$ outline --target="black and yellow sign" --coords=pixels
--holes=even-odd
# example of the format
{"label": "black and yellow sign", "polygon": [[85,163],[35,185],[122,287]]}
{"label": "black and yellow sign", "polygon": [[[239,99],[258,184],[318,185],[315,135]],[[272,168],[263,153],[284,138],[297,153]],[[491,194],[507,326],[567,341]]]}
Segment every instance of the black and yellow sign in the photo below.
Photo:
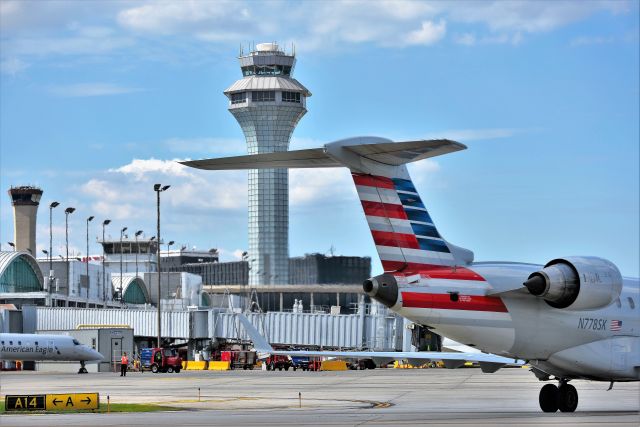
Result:
{"label": "black and yellow sign", "polygon": [[25,395],[7,395],[5,398],[5,411],[34,410],[81,410],[98,409],[99,405],[99,393],[72,393],[70,394]]}
{"label": "black and yellow sign", "polygon": [[8,411],[33,410],[45,410],[45,399],[46,395],[7,395],[5,398],[5,410]]}

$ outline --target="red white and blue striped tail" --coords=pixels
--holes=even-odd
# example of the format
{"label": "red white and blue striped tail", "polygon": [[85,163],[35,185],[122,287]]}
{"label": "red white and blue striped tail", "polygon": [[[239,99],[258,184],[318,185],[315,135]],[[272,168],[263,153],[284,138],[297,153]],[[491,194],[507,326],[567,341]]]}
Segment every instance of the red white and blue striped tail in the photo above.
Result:
{"label": "red white and blue striped tail", "polygon": [[[437,266],[447,267],[464,264],[463,260],[457,259],[454,253],[456,248],[449,244],[442,238],[411,180],[398,178],[352,173],[353,178],[374,241],[384,269],[386,272],[431,270]],[[451,271],[451,267],[443,270]]]}

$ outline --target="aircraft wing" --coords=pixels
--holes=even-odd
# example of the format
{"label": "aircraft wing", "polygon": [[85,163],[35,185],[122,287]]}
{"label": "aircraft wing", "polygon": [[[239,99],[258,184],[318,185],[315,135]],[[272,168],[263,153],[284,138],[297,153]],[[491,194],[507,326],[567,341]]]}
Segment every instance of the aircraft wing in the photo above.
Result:
{"label": "aircraft wing", "polygon": [[[179,163],[199,169],[210,170],[258,169],[267,168],[320,168],[345,166],[328,154],[325,148],[315,148],[289,151],[197,160],[183,161]],[[367,159],[390,165],[399,165],[466,149],[466,146],[457,142],[443,139],[441,140],[426,140],[395,142],[383,142],[364,144],[345,145],[342,148]]]}
{"label": "aircraft wing", "polygon": [[523,365],[524,361],[507,358],[491,354],[477,352],[402,352],[388,351],[384,352],[372,351],[314,351],[292,350],[275,350],[244,315],[236,314],[251,338],[259,358],[263,359],[271,355],[279,355],[313,357],[343,358],[358,359],[372,359],[377,363],[383,363],[395,360],[406,360],[412,365],[416,366],[435,361],[442,361],[447,368],[456,368],[461,366],[466,362],[478,362],[483,372],[492,373],[506,365]]}

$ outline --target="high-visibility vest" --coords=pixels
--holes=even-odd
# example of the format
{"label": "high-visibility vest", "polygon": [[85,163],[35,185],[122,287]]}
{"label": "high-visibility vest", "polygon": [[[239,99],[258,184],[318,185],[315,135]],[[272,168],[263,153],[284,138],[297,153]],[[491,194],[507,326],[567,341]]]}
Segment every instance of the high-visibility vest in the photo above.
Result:
{"label": "high-visibility vest", "polygon": [[127,356],[125,356],[123,355],[121,359],[121,364],[126,365],[128,365],[128,360]]}

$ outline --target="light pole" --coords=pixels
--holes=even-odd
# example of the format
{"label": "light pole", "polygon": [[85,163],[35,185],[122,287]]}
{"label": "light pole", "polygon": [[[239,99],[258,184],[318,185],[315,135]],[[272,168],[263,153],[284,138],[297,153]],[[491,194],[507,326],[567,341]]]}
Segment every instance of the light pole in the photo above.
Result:
{"label": "light pole", "polygon": [[138,238],[143,232],[142,230],[138,230],[135,234],[135,240],[136,244],[135,255],[136,275],[136,279],[138,276],[138,255],[139,249],[138,242]]}
{"label": "light pole", "polygon": [[67,291],[67,295],[70,295],[71,288],[70,281],[70,276],[69,278],[70,272],[69,260],[68,245],[68,219],[69,215],[75,211],[75,208],[71,207],[65,208],[65,231],[66,253],[66,259],[65,257],[66,265],[66,277]]}
{"label": "light pole", "polygon": [[87,287],[87,299],[89,299],[90,278],[89,277],[89,222],[91,222],[94,218],[94,216],[91,216],[86,219],[86,250],[87,248],[86,255],[86,265]]}
{"label": "light pole", "polygon": [[122,275],[123,275],[123,238],[124,233],[127,229],[127,227],[125,227],[121,229],[120,238],[120,273],[119,294],[119,298],[121,305],[123,302],[123,297],[122,293],[123,289],[122,283],[123,281]]}
{"label": "light pole", "polygon": [[105,219],[102,224],[102,246],[103,250],[102,259],[102,270],[103,292],[103,297],[104,307],[107,308],[106,284],[105,263],[105,227],[112,221],[109,219]]}
{"label": "light pole", "polygon": [[157,285],[158,289],[157,314],[157,343],[158,347],[161,347],[161,261],[160,256],[161,248],[160,246],[161,242],[160,225],[160,193],[169,189],[170,185],[163,186],[160,184],[154,184],[154,190],[157,194],[157,260],[158,280]]}
{"label": "light pole", "polygon": [[[59,202],[55,201],[49,205],[50,211],[50,225],[49,229],[50,233],[50,240],[49,257],[49,261],[50,273],[53,269],[52,256],[53,256],[52,245],[52,211],[55,207],[59,206]],[[48,290],[51,292],[51,289]]]}
{"label": "light pole", "polygon": [[[170,267],[168,267],[167,270],[167,289],[170,289]],[[167,245],[167,258],[169,257],[169,253],[170,247],[171,246],[175,243],[174,241],[170,241]]]}

